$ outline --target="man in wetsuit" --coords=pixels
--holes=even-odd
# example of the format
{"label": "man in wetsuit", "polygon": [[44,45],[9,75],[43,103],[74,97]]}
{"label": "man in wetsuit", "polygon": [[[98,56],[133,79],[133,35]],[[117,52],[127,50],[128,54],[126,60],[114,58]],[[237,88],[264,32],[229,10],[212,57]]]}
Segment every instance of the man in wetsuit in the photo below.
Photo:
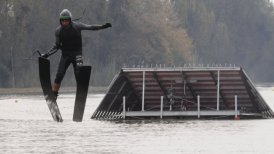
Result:
{"label": "man in wetsuit", "polygon": [[74,69],[74,73],[77,82],[78,71],[79,73],[79,67],[82,66],[83,62],[82,55],[82,42],[81,31],[84,30],[99,30],[111,27],[111,23],[107,23],[103,25],[89,25],[77,22],[72,21],[72,16],[71,12],[67,9],[64,9],[60,14],[60,26],[56,29],[55,33],[56,41],[54,47],[48,52],[47,53],[42,55],[42,57],[46,58],[58,51],[58,49],[61,49],[62,53],[59,64],[57,72],[54,83],[52,87],[56,98],[57,99],[59,89],[64,76],[69,65],[72,64]]}

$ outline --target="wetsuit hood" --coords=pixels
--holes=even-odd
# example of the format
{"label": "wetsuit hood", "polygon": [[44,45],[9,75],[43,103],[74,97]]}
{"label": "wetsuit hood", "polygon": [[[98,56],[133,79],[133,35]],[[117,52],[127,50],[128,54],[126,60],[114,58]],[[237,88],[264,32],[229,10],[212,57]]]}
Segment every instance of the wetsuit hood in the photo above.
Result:
{"label": "wetsuit hood", "polygon": [[63,9],[60,14],[59,18],[60,20],[69,19],[71,20],[72,16],[71,12],[67,9]]}

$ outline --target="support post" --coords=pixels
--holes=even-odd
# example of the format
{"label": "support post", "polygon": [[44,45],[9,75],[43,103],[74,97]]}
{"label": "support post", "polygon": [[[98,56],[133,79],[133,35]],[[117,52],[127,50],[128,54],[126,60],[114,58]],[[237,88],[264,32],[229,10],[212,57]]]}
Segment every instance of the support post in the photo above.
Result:
{"label": "support post", "polygon": [[184,95],[186,95],[186,80],[183,81],[184,85]]}
{"label": "support post", "polygon": [[198,116],[198,120],[200,117],[200,96],[198,94],[197,99],[197,108]]}
{"label": "support post", "polygon": [[239,118],[238,117],[238,113],[237,100],[237,95],[235,95],[235,119]]}
{"label": "support post", "polygon": [[123,119],[125,119],[126,115],[126,98],[127,97],[123,96]]}
{"label": "support post", "polygon": [[143,71],[143,82],[142,95],[142,111],[144,111],[144,104],[145,90],[145,71]]}
{"label": "support post", "polygon": [[162,120],[163,116],[163,96],[161,96],[161,102],[160,113],[160,117]]}
{"label": "support post", "polygon": [[219,111],[219,101],[220,87],[220,70],[218,70],[217,73],[218,74],[217,81],[217,111]]}

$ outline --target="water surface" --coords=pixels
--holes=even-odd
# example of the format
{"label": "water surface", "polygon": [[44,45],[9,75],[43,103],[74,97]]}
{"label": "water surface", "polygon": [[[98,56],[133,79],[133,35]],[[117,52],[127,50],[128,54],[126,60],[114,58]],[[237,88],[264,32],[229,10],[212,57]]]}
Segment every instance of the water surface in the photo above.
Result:
{"label": "water surface", "polygon": [[[274,150],[273,140],[274,140],[274,119],[260,120],[154,120],[108,121],[102,121],[89,119],[102,99],[104,95],[89,95],[86,106],[83,122],[73,122],[72,120],[74,101],[74,94],[63,94],[58,99],[58,104],[64,120],[64,123],[57,123],[52,120],[50,113],[42,96],[15,96],[0,96],[0,153],[120,153],[147,153],[152,154],[179,153],[211,153],[209,154],[232,153],[256,153],[260,154],[265,153],[273,154]],[[274,88],[259,88],[260,92],[269,105],[274,109]]]}

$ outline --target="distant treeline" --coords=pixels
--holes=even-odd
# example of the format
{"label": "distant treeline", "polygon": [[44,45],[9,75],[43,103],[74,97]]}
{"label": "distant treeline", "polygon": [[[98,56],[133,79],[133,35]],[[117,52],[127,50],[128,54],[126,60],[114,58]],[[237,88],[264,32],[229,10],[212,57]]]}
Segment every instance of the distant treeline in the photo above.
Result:
{"label": "distant treeline", "polygon": [[[0,45],[1,49],[0,64],[0,87],[28,87],[39,86],[38,74],[37,55],[30,57],[37,48],[44,53],[53,46],[55,40],[54,35],[55,28],[59,25],[59,14],[62,9],[67,8],[71,11],[75,19],[82,16],[81,22],[89,24],[103,24],[107,22],[112,23],[112,28],[100,31],[82,31],[84,63],[93,66],[92,79],[91,85],[102,86],[107,85],[123,65],[131,66],[136,65],[154,65],[159,64],[172,65],[195,64],[235,64],[247,70],[251,77],[257,81],[274,81],[274,71],[270,71],[274,65],[274,21],[274,13],[272,4],[267,0],[158,0],[154,1],[148,0],[83,0],[79,1],[71,0],[0,0]],[[52,74],[54,78],[61,52],[50,57]],[[63,84],[69,86],[75,85],[75,81],[72,69],[69,69]]]}

